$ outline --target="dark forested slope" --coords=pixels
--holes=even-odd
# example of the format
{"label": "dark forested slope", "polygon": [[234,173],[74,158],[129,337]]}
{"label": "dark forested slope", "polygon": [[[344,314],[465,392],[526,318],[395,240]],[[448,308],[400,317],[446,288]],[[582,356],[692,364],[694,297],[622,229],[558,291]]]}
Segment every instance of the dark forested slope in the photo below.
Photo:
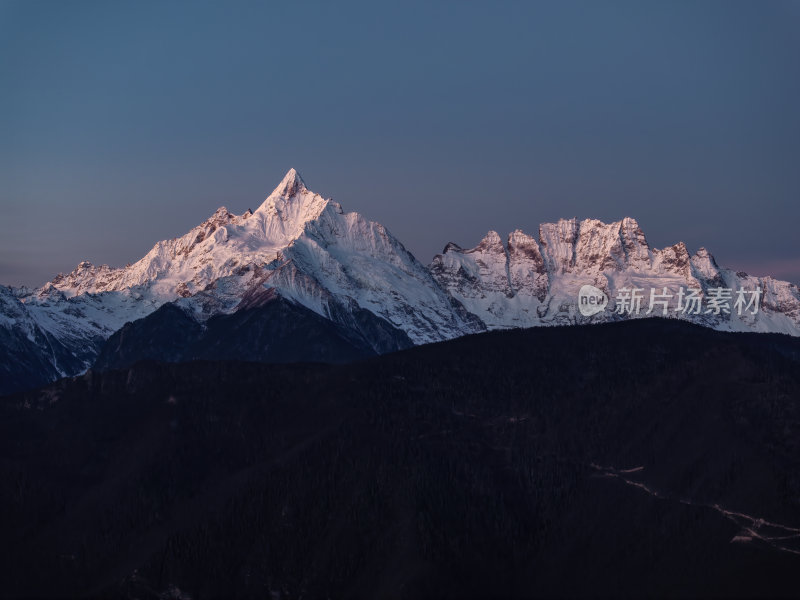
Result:
{"label": "dark forested slope", "polygon": [[187,597],[348,597],[710,596],[796,596],[800,554],[800,340],[774,335],[726,334],[674,321],[651,320],[585,327],[550,328],[482,334],[340,366],[201,362],[178,364],[141,363],[131,368],[62,380],[38,391],[0,399],[0,594],[8,596]]}

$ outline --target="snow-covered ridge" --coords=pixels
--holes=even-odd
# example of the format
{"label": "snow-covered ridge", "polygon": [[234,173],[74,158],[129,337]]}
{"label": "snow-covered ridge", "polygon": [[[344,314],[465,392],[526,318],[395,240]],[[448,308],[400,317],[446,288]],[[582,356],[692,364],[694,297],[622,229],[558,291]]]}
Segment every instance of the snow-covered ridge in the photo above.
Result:
{"label": "snow-covered ridge", "polygon": [[[89,367],[104,341],[127,322],[143,318],[168,302],[174,302],[201,323],[213,315],[254,307],[279,295],[349,327],[358,311],[368,311],[418,344],[451,338],[487,329],[587,322],[575,307],[580,286],[591,283],[612,298],[625,287],[668,289],[726,287],[761,291],[758,315],[691,315],[686,318],[719,329],[741,331],[773,331],[800,335],[800,294],[796,285],[767,278],[756,278],[721,268],[703,247],[692,256],[682,242],[660,250],[650,247],[638,223],[630,217],[610,224],[595,220],[565,220],[540,225],[536,236],[517,229],[504,239],[492,230],[471,250],[452,243],[425,268],[383,225],[346,211],[338,204],[311,191],[293,168],[257,209],[236,216],[223,206],[183,236],[159,242],[137,262],[119,269],[82,262],[70,274],[61,274],[37,290],[2,288],[0,295],[0,328],[23,345],[42,346],[42,356],[58,374],[73,375]],[[624,318],[609,311],[592,318],[592,322]]]}
{"label": "snow-covered ridge", "polygon": [[479,315],[490,329],[556,324],[568,324],[627,318],[609,310],[590,318],[582,316],[577,310],[576,300],[581,286],[589,284],[602,290],[613,300],[623,288],[642,288],[645,294],[654,289],[677,297],[680,289],[698,289],[704,292],[717,287],[760,292],[759,310],[740,315],[735,310],[728,314],[668,314],[722,330],[776,332],[800,335],[800,291],[796,285],[766,277],[758,278],[719,267],[711,254],[703,247],[691,256],[683,242],[661,249],[651,248],[637,222],[630,217],[610,224],[591,219],[580,221],[573,219],[540,225],[538,239],[518,230],[509,235],[504,246],[497,232],[491,231],[472,249],[464,249],[451,242],[429,267],[439,283],[472,312]]}
{"label": "snow-covered ridge", "polygon": [[216,279],[230,275],[240,266],[246,264],[267,264],[276,259],[278,254],[301,235],[307,223],[318,218],[330,201],[308,190],[296,170],[291,169],[281,182],[254,213],[248,211],[241,215],[234,215],[225,207],[220,207],[213,215],[181,237],[158,242],[142,259],[124,268],[112,269],[105,265],[97,267],[87,262],[80,263],[76,269],[67,275],[59,275],[49,285],[70,297],[82,294],[119,291],[140,286],[148,286],[153,296],[166,301],[195,294]]}

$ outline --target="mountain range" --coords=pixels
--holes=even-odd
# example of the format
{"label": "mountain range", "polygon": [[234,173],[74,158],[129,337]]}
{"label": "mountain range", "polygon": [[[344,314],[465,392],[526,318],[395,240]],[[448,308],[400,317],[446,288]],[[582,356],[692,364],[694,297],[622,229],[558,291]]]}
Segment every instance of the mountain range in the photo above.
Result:
{"label": "mountain range", "polygon": [[[691,255],[683,242],[661,249],[651,248],[637,222],[630,217],[614,223],[572,219],[539,225],[537,236],[516,230],[504,240],[492,230],[473,248],[465,249],[452,242],[426,267],[383,226],[309,190],[297,171],[292,168],[257,210],[237,215],[223,207],[183,236],[159,242],[140,260],[121,269],[82,261],[70,274],[61,274],[38,289],[0,287],[0,393],[14,392],[96,368],[124,367],[146,358],[176,362],[201,358],[288,362],[342,362],[488,330],[605,322],[652,316],[648,303],[651,290],[675,303],[689,289],[707,298],[724,289],[731,296],[722,310],[656,310],[655,315],[686,320],[719,330],[773,332],[800,336],[800,291],[795,284],[721,268],[704,247]],[[579,292],[587,284],[607,296],[608,308],[588,317],[578,309]],[[642,295],[642,312],[625,311],[621,299],[633,289]],[[736,292],[749,294],[749,310],[735,310]]]}

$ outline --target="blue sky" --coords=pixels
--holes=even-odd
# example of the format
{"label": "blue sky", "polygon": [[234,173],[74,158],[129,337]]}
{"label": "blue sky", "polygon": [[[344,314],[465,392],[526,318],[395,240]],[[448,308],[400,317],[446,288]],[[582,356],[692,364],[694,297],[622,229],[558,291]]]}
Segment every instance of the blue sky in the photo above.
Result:
{"label": "blue sky", "polygon": [[183,234],[223,204],[236,214],[259,204],[291,166],[299,169],[310,188],[386,225],[426,264],[449,240],[470,247],[488,230],[536,232],[539,223],[572,216],[614,220],[633,215],[657,248],[683,239],[692,251],[704,244],[723,265],[800,282],[800,2],[317,3],[215,2],[0,2],[0,283],[38,285],[84,260],[116,266],[139,259],[158,240]]}

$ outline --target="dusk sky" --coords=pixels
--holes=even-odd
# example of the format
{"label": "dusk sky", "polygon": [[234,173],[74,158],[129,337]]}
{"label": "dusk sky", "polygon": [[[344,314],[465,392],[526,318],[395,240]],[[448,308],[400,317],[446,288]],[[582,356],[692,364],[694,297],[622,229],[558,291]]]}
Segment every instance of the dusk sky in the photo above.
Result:
{"label": "dusk sky", "polygon": [[237,214],[258,206],[291,166],[298,169],[311,189],[387,226],[425,264],[450,241],[472,247],[489,230],[536,233],[539,223],[563,218],[638,219],[652,246],[660,247],[684,240],[692,252],[705,245],[723,266],[800,282],[800,2],[609,2],[509,3],[481,2],[364,4],[235,2],[0,1],[0,284],[38,286],[84,259],[119,267],[144,255],[156,241],[181,235],[224,205]]}

